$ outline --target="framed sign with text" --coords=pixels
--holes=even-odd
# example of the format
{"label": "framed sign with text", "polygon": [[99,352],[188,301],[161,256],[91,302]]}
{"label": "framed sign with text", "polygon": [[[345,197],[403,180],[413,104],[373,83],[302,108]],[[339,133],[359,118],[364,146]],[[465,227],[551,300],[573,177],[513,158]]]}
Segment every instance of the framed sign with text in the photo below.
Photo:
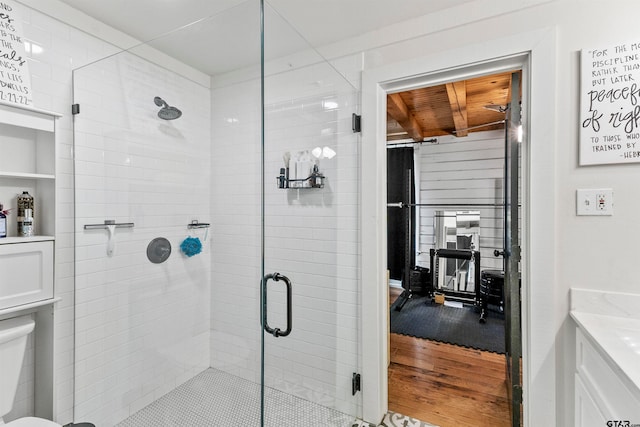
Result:
{"label": "framed sign with text", "polygon": [[595,49],[583,49],[581,53],[580,126],[580,165],[627,163],[640,162],[640,41],[623,43]]}
{"label": "framed sign with text", "polygon": [[0,101],[27,106],[33,106],[30,74],[29,72],[22,32],[22,21],[15,2],[6,0],[0,0]]}

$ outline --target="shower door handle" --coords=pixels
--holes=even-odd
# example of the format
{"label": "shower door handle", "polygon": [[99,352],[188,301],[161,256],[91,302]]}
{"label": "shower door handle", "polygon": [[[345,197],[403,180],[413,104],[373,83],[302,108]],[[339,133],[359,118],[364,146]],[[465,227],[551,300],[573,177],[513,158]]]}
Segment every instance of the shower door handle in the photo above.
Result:
{"label": "shower door handle", "polygon": [[[276,272],[276,273],[266,275],[262,283],[263,301],[263,308],[262,312],[263,318],[263,326],[265,331],[275,337],[283,337],[290,334],[292,327],[292,286],[291,281],[287,277]],[[277,282],[282,280],[286,285],[287,299],[287,327],[285,331],[283,331],[279,328],[272,328],[268,325],[267,314],[267,284],[270,279]]]}

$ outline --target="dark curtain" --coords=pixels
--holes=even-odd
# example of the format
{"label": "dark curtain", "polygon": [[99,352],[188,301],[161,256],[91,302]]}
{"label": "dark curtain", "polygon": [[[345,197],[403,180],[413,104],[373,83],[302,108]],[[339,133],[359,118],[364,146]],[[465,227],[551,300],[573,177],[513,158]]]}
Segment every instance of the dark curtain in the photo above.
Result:
{"label": "dark curtain", "polygon": [[[409,264],[412,268],[415,264],[415,233],[413,225],[408,236],[406,234],[407,213],[410,214],[410,218],[413,223],[415,208],[387,208],[387,236],[388,258],[387,264],[392,279],[402,280],[405,264],[405,242],[409,239],[410,245]],[[401,202],[405,203],[414,203],[413,198],[415,193],[414,176],[414,164],[413,148],[388,148],[387,153],[387,203]],[[405,200],[406,187],[410,188],[410,200]],[[410,176],[407,176],[407,170],[411,171]]]}

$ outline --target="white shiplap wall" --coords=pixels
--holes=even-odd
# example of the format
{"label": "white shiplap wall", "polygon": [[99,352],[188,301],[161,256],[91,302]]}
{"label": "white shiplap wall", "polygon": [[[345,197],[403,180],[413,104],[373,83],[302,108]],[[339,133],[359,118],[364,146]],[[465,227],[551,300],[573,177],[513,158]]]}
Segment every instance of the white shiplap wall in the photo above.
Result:
{"label": "white shiplap wall", "polygon": [[460,207],[419,207],[418,265],[429,267],[429,250],[434,248],[434,214],[436,210],[454,211],[459,210],[480,211],[480,248],[482,269],[502,269],[502,258],[497,258],[492,254],[495,249],[502,249],[503,229],[503,207],[482,207],[464,206],[468,204],[502,204],[504,187],[504,131],[490,131],[473,133],[464,138],[446,137],[438,137],[438,144],[424,144],[416,149],[420,169],[419,186],[420,203],[439,204],[460,204]]}

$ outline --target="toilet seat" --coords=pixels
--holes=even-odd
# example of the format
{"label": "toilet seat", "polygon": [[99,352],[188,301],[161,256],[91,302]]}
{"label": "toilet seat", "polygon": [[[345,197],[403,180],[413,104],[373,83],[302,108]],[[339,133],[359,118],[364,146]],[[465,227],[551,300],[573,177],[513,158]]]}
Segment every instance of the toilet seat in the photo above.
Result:
{"label": "toilet seat", "polygon": [[13,421],[6,424],[2,427],[61,427],[61,425],[52,421],[41,418],[31,417],[25,417]]}

